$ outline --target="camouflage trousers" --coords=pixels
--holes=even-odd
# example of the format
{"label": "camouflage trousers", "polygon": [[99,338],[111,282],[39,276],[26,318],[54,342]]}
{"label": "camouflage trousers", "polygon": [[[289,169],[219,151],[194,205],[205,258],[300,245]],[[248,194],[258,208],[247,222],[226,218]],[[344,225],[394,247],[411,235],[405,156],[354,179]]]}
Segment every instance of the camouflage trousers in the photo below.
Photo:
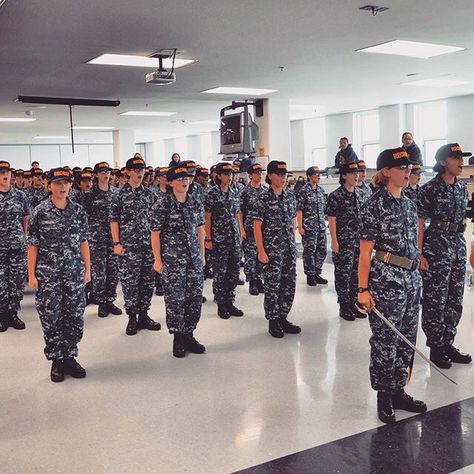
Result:
{"label": "camouflage trousers", "polygon": [[235,289],[238,283],[240,271],[240,247],[233,244],[214,244],[212,249],[213,289],[214,299],[217,304],[223,304],[230,303],[235,301]]}
{"label": "camouflage trousers", "polygon": [[352,304],[356,302],[358,287],[358,270],[359,248],[352,243],[344,245],[340,244],[339,252],[337,254],[333,252],[332,255],[335,270],[335,287],[339,304]]}
{"label": "camouflage trousers", "polygon": [[281,248],[274,252],[266,251],[270,261],[263,266],[263,270],[262,274],[264,282],[264,304],[265,316],[267,320],[286,319],[291,309],[294,298],[296,286],[296,249],[286,245],[285,248]]}
{"label": "camouflage trousers", "polygon": [[26,274],[26,256],[24,247],[20,247],[14,249],[0,250],[0,316],[15,313],[19,310],[24,291]]}
{"label": "camouflage trousers", "polygon": [[164,297],[166,313],[166,323],[170,333],[190,334],[195,330],[200,318],[201,313],[203,286],[203,269],[200,259],[194,262],[189,254],[185,255],[174,256],[168,260],[164,255],[163,258],[164,264],[163,281]]}
{"label": "camouflage trousers", "polygon": [[440,347],[453,343],[457,332],[457,327],[462,315],[463,305],[464,282],[466,267],[465,260],[439,258],[433,258],[427,255],[429,263],[429,270],[420,272],[423,278],[422,328],[427,338],[427,347]]}
{"label": "camouflage trousers", "polygon": [[205,259],[206,263],[204,268],[205,272],[209,272],[212,271],[212,250],[210,250],[206,248],[205,251]]}
{"label": "camouflage trousers", "polygon": [[320,275],[322,267],[327,255],[327,239],[325,229],[322,229],[316,232],[307,232],[302,236],[303,254],[303,261],[304,273],[307,275]]}
{"label": "camouflage trousers", "polygon": [[160,290],[160,291],[163,290],[163,278],[161,274],[157,272],[155,272],[155,289]]}
{"label": "camouflage trousers", "polygon": [[[395,334],[373,311],[369,316],[369,322],[372,332],[370,343],[371,348],[369,372],[372,388],[377,391],[382,391],[392,394],[404,388],[407,381],[409,368],[414,354],[412,349]],[[421,279],[418,272],[409,272],[400,268],[400,272],[407,274],[401,279],[381,279],[375,284],[370,277],[369,282],[369,287],[376,304],[377,309],[403,334],[415,345],[418,323],[421,288]]]}
{"label": "camouflage trousers", "polygon": [[36,306],[42,326],[45,344],[44,353],[48,360],[62,359],[77,356],[78,350],[77,346],[83,335],[85,299],[82,261],[73,262],[69,265],[62,263],[63,272],[58,271],[58,268],[48,264],[44,264],[39,261],[36,270],[36,275],[38,282],[38,290],[36,294]]}
{"label": "camouflage trousers", "polygon": [[261,279],[262,269],[262,265],[258,262],[257,253],[257,249],[252,229],[246,229],[246,238],[242,242],[242,248],[244,256],[244,272],[246,277],[246,281],[250,281],[258,279]]}
{"label": "camouflage trousers", "polygon": [[136,314],[147,311],[150,307],[153,294],[154,284],[153,256],[150,246],[134,248],[132,247],[125,247],[123,256],[121,257],[120,272],[120,279],[123,292],[125,309],[127,314]]}
{"label": "camouflage trousers", "polygon": [[118,283],[118,268],[119,256],[113,253],[112,247],[101,245],[97,245],[91,242],[90,247],[91,268],[92,292],[96,301],[101,304],[112,303],[117,297],[116,291]]}

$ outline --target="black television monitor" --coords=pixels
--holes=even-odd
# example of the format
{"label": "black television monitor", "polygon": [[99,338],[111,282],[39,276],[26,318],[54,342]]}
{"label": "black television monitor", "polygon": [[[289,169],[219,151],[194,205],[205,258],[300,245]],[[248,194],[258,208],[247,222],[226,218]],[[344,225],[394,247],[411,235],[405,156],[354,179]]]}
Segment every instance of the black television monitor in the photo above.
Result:
{"label": "black television monitor", "polygon": [[220,152],[224,154],[243,153],[251,153],[255,152],[256,144],[258,137],[258,126],[253,122],[252,117],[248,111],[242,111],[242,112],[221,116],[220,129]]}

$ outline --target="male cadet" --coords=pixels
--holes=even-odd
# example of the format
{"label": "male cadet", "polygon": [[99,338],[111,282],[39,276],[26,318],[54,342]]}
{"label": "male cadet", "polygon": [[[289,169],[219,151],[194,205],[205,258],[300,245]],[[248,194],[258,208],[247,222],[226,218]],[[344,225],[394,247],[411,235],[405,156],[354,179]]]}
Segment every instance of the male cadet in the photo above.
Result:
{"label": "male cadet", "polygon": [[119,189],[123,187],[126,183],[128,178],[126,170],[126,168],[124,167],[120,169],[120,174],[117,186]]}
{"label": "male cadet", "polygon": [[17,315],[23,295],[26,272],[26,240],[27,222],[29,213],[29,207],[27,198],[23,192],[16,189],[11,184],[11,177],[10,164],[5,161],[0,161],[0,332],[4,332],[10,327],[21,330],[25,328],[25,324]]}
{"label": "male cadet", "polygon": [[29,170],[27,170],[23,172],[23,190],[25,190],[25,191],[31,187],[32,177],[32,172]]}
{"label": "male cadet", "polygon": [[358,176],[357,188],[361,196],[362,202],[365,202],[372,194],[372,189],[368,186],[366,182],[367,174],[367,170],[365,162],[366,161],[360,160],[357,163],[359,172]]}
{"label": "male cadet", "polygon": [[327,280],[321,277],[322,266],[325,260],[327,253],[327,246],[325,216],[326,198],[326,194],[319,185],[320,181],[320,171],[317,166],[313,166],[307,169],[306,174],[308,181],[300,190],[297,194],[297,220],[298,230],[302,238],[303,250],[303,264],[308,286],[315,286],[318,284],[327,284]]}
{"label": "male cadet", "polygon": [[24,170],[20,169],[16,169],[15,174],[15,180],[14,187],[19,190],[22,190],[23,188],[23,176]]}
{"label": "male cadet", "polygon": [[148,309],[150,308],[154,285],[153,258],[150,241],[150,225],[151,211],[156,198],[151,190],[142,186],[143,177],[145,172],[145,162],[141,157],[137,156],[127,160],[126,166],[128,181],[119,191],[114,193],[109,218],[115,254],[122,256],[122,260],[120,268],[120,276],[123,292],[126,312],[129,318],[126,330],[127,335],[135,335],[139,329],[161,330],[160,323],[153,321],[148,315]]}
{"label": "male cadet", "polygon": [[82,205],[84,198],[85,194],[92,189],[92,180],[93,176],[92,172],[82,170],[80,177],[78,193],[77,191],[72,198],[77,203]]}
{"label": "male cadet", "polygon": [[409,177],[409,183],[407,187],[402,191],[403,194],[417,204],[418,202],[418,197],[420,189],[419,183],[423,172],[419,163],[413,163],[410,176]]}
{"label": "male cadet", "polygon": [[48,192],[44,189],[43,180],[43,170],[37,167],[37,168],[32,169],[32,186],[26,190],[26,194],[28,198],[31,209],[34,209],[41,202],[48,197]]}

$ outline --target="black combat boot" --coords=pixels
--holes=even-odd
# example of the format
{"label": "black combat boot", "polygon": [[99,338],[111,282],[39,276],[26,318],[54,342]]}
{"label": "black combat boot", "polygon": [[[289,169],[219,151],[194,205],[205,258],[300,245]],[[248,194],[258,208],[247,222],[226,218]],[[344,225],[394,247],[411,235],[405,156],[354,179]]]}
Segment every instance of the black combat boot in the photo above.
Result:
{"label": "black combat boot", "polygon": [[207,301],[207,299],[203,294],[202,299],[202,303],[206,303]]}
{"label": "black combat boot", "polygon": [[115,315],[122,315],[122,310],[116,306],[113,302],[111,302],[107,304],[107,310],[110,314]]}
{"label": "black combat boot", "polygon": [[427,406],[423,401],[414,399],[403,390],[399,390],[392,398],[393,402],[393,409],[399,409],[414,413],[425,413],[427,410]]}
{"label": "black combat boot", "polygon": [[85,378],[86,376],[86,370],[74,359],[76,358],[68,358],[64,360],[63,369],[65,374],[69,374],[70,375],[74,378]]}
{"label": "black combat boot", "polygon": [[315,275],[315,280],[317,284],[327,284],[329,280],[322,278],[320,274],[316,274],[318,275]]}
{"label": "black combat boot", "polygon": [[268,331],[272,337],[277,338],[283,338],[284,336],[284,332],[280,324],[280,320],[276,319],[274,320],[269,320],[269,329]]}
{"label": "black combat boot", "polygon": [[204,270],[204,277],[207,279],[213,279],[213,273],[211,269],[211,268],[206,265],[205,269]]}
{"label": "black combat boot", "polygon": [[56,383],[64,381],[64,372],[63,361],[62,359],[60,360],[53,360],[50,375],[51,381]]}
{"label": "black combat boot", "polygon": [[264,294],[264,285],[262,280],[261,279],[257,279],[257,284],[258,290],[260,294]]}
{"label": "black combat boot", "polygon": [[4,314],[0,314],[0,332],[4,332],[7,331],[8,327],[8,323],[7,318]]}
{"label": "black combat boot", "polygon": [[354,321],[355,319],[354,313],[352,309],[351,304],[345,303],[340,303],[340,305],[339,316],[345,320],[350,321]]}
{"label": "black combat boot", "polygon": [[174,333],[173,348],[173,356],[179,358],[181,358],[185,357],[185,348],[184,335],[180,333]]}
{"label": "black combat boot", "polygon": [[204,353],[206,349],[204,345],[200,344],[193,336],[193,333],[189,334],[187,334],[183,335],[184,340],[184,344],[185,350],[191,352],[191,353],[200,354]]}
{"label": "black combat boot", "polygon": [[357,306],[356,305],[356,304],[351,305],[351,306],[353,314],[355,317],[356,318],[362,319],[367,318],[367,312],[364,311],[364,312],[359,311]]}
{"label": "black combat boot", "polygon": [[107,317],[109,314],[109,313],[107,305],[108,304],[102,303],[98,305],[98,317],[103,318]]}
{"label": "black combat boot", "polygon": [[126,334],[129,335],[136,335],[138,331],[137,316],[134,314],[128,314],[129,320],[126,329]]}
{"label": "black combat boot", "polygon": [[432,347],[430,351],[430,360],[438,367],[443,369],[447,369],[451,368],[452,364],[451,360],[446,354],[443,347]]}
{"label": "black combat boot", "polygon": [[396,422],[395,414],[393,405],[392,396],[384,392],[378,391],[377,394],[377,406],[378,418],[383,422],[389,424]]}
{"label": "black combat boot", "polygon": [[218,304],[218,314],[221,319],[229,319],[231,315],[230,314],[228,308],[226,304]]}
{"label": "black combat boot", "polygon": [[315,276],[313,275],[307,275],[307,285],[313,287],[317,286],[317,281],[316,283]]}
{"label": "black combat boot", "polygon": [[238,286],[242,286],[245,285],[245,281],[243,279],[239,278],[237,284]]}
{"label": "black combat boot", "polygon": [[229,302],[227,305],[228,311],[230,315],[231,316],[238,317],[242,317],[244,314],[244,312],[236,307],[237,306],[234,306],[233,302]]}
{"label": "black combat boot", "polygon": [[460,352],[459,349],[458,349],[451,344],[447,344],[449,345],[444,346],[444,352],[446,355],[452,362],[457,363],[464,364],[468,364],[472,362],[472,358],[470,354]]}
{"label": "black combat boot", "polygon": [[299,326],[295,325],[286,319],[280,319],[279,322],[280,322],[280,326],[284,333],[293,334],[297,334],[301,333],[301,329]]}
{"label": "black combat boot", "polygon": [[249,294],[255,296],[259,295],[259,291],[258,287],[257,280],[250,280],[249,285]]}
{"label": "black combat boot", "polygon": [[9,315],[8,322],[8,326],[18,330],[24,330],[26,327],[24,322],[18,317],[16,312],[13,312],[15,313]]}
{"label": "black combat boot", "polygon": [[157,331],[161,329],[161,325],[160,323],[153,320],[148,316],[147,311],[143,311],[138,314],[138,322],[137,320],[138,329],[145,329],[155,331]]}
{"label": "black combat boot", "polygon": [[160,283],[156,284],[155,293],[158,296],[163,296],[164,294],[163,286],[161,280]]}

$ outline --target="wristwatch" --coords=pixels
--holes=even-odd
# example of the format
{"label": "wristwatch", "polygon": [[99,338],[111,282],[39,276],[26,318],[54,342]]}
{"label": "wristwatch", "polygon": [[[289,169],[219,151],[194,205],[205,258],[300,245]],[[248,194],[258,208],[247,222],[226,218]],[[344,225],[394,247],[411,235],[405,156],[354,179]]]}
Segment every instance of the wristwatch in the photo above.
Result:
{"label": "wristwatch", "polygon": [[359,287],[358,290],[359,295],[361,293],[368,292],[369,290],[370,289],[366,288]]}
{"label": "wristwatch", "polygon": [[119,241],[117,242],[113,242],[114,247],[118,245],[121,245],[121,242]]}

